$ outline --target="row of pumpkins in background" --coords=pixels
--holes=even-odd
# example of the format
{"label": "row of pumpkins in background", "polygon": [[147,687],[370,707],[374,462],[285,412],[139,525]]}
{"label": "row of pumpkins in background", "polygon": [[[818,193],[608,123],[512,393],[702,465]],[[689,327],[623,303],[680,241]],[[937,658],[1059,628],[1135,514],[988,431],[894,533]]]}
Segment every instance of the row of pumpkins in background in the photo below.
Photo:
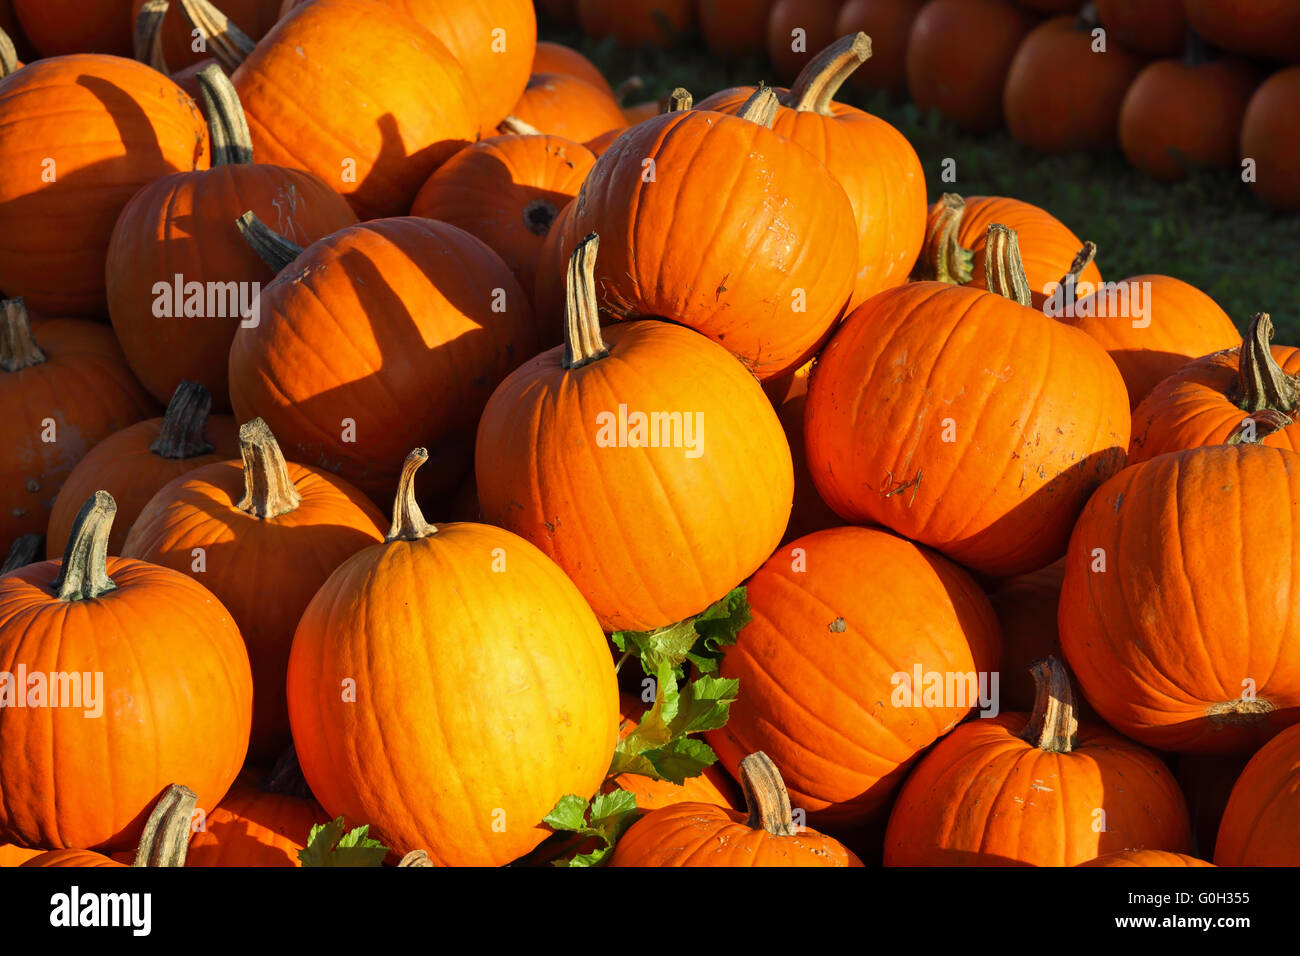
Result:
{"label": "row of pumpkins in background", "polygon": [[[54,708],[0,710],[0,766],[31,769],[0,778],[0,836],[30,847],[123,852],[156,839],[187,800],[231,813],[236,825],[207,830],[226,860],[291,862],[308,817],[369,823],[394,848],[445,863],[508,863],[536,848],[559,797],[625,787],[649,813],[624,834],[615,863],[672,863],[671,848],[724,835],[710,861],[854,863],[843,844],[794,828],[783,788],[815,825],[892,863],[1002,860],[1067,865],[1133,846],[1184,854],[1193,847],[1185,795],[1149,746],[1179,754],[1179,775],[1212,752],[1243,765],[1214,850],[1220,863],[1297,863],[1300,665],[1287,609],[1256,597],[1290,593],[1298,471],[1290,445],[1300,351],[1273,346],[1262,314],[1242,340],[1216,304],[1185,282],[1149,275],[1151,324],[1044,317],[1040,290],[1053,280],[1100,281],[1092,250],[1046,211],[1008,198],[946,196],[928,210],[920,162],[896,129],[833,98],[870,46],[853,33],[825,48],[788,90],[723,90],[693,109],[683,90],[667,111],[594,145],[528,131],[520,116],[538,47],[514,51],[518,90],[485,107],[504,60],[467,67],[406,13],[374,17],[374,0],[312,0],[260,41],[228,81],[219,63],[196,73],[209,118],[147,65],[107,56],[42,59],[0,80],[0,161],[6,172],[0,387],[5,416],[3,539],[48,530],[46,563],[22,540],[0,585],[0,669],[90,666],[152,708],[146,719],[89,721]],[[652,632],[712,609],[744,581],[752,619],[719,667],[741,687],[728,723],[707,733],[720,763],[682,784],[609,774],[611,753],[643,717],[630,667],[616,674],[605,632]],[[969,706],[889,707],[892,673],[915,661],[931,672],[1002,672],[1002,717],[965,723]],[[698,459],[677,448],[593,449],[592,408],[698,411],[708,432]],[[155,284],[177,273],[194,282],[264,282],[258,323],[154,314]],[[291,737],[313,797],[262,793],[265,775]],[[505,1],[457,36],[473,54],[513,11],[530,37],[531,5]],[[1064,656],[1095,714],[1131,740],[1084,721],[1067,671]],[[433,515],[487,521],[428,526],[417,500]],[[427,3],[431,27],[459,5]],[[960,829],[944,819],[954,800],[966,801]],[[1260,444],[1238,441],[1244,408]],[[1256,698],[1237,698],[1244,677],[1258,681]],[[502,124],[518,131],[463,144]],[[52,418],[58,440],[36,441]]]}

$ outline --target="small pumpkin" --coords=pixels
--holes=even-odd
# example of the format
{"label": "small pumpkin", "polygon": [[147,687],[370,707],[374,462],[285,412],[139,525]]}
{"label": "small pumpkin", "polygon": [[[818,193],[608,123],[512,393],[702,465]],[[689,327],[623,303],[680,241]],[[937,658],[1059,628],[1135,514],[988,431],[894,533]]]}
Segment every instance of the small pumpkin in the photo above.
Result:
{"label": "small pumpkin", "polygon": [[1300,727],[1293,726],[1279,734],[1257,751],[1246,765],[1233,788],[1224,812],[1215,847],[1214,862],[1220,866],[1300,866]]}
{"label": "small pumpkin", "polygon": [[1294,212],[1300,209],[1300,179],[1294,173],[1300,162],[1300,144],[1294,132],[1294,118],[1300,110],[1300,65],[1277,71],[1257,88],[1248,105],[1242,123],[1239,155],[1255,161],[1255,177],[1251,187],[1257,196],[1270,207],[1281,212]]}
{"label": "small pumpkin", "polygon": [[42,57],[49,58],[70,54],[109,54],[126,57],[130,55],[132,47],[130,9],[125,0],[12,0],[12,5],[26,38]]}
{"label": "small pumpkin", "polygon": [[1145,867],[1178,868],[1213,867],[1213,864],[1188,854],[1153,849],[1151,850],[1123,850],[1077,864],[1083,867]]}
{"label": "small pumpkin", "polygon": [[836,20],[841,0],[777,0],[771,5],[767,20],[767,54],[778,76],[787,80],[794,78],[811,62],[815,51],[824,49],[836,39]]}
{"label": "small pumpkin", "polygon": [[794,476],[794,490],[789,522],[782,540],[784,544],[816,531],[839,526],[843,522],[821,498],[807,468],[804,426],[808,381],[815,363],[815,359],[794,373],[765,383],[765,391],[773,402],[791,451]]}
{"label": "small pumpkin", "polygon": [[130,865],[137,867],[180,867],[185,865],[194,812],[197,805],[197,795],[190,789],[174,783],[163,792],[145,823],[132,865],[115,858],[126,855],[121,853],[110,856],[93,850],[73,848],[46,851],[28,859],[19,865],[24,867],[41,868],[55,867],[110,868]]}
{"label": "small pumpkin", "polygon": [[592,61],[574,48],[550,41],[538,41],[529,75],[544,74],[565,74],[579,78],[608,94],[611,99],[615,99],[615,93],[608,81]]}
{"label": "small pumpkin", "polygon": [[908,42],[912,25],[927,0],[848,0],[841,7],[837,17],[835,31],[838,36],[860,32],[872,37],[872,57],[856,70],[849,80],[851,85],[873,90],[886,90],[892,100],[901,101],[907,94],[906,59]]}
{"label": "small pumpkin", "polygon": [[1183,0],[1094,0],[1100,22],[1107,32],[1108,38],[1134,51],[1153,56],[1173,56],[1183,50],[1186,34],[1186,18],[1183,8]]}
{"label": "small pumpkin", "polygon": [[511,110],[511,115],[545,134],[563,137],[576,142],[586,142],[610,130],[626,128],[628,122],[613,97],[585,80],[569,74],[553,73],[530,75],[526,89]]}
{"label": "small pumpkin", "polygon": [[620,46],[630,47],[652,46],[669,49],[694,24],[694,0],[624,0],[616,5],[604,0],[576,0],[577,16],[583,33],[596,41],[612,36]]}
{"label": "small pumpkin", "polygon": [[1197,33],[1210,39],[1216,46],[1233,53],[1265,60],[1300,61],[1300,7],[1291,0],[1184,0],[1184,6],[1189,24]]}
{"label": "small pumpkin", "polygon": [[760,57],[766,52],[768,23],[775,0],[697,0],[697,14],[699,30],[708,50],[724,60],[736,60],[748,57]]}

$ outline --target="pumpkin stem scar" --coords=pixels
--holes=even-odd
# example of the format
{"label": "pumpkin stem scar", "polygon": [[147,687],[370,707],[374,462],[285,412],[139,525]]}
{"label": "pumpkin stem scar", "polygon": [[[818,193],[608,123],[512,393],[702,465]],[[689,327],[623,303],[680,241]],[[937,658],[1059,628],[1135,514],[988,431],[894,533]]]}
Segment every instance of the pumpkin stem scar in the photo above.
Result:
{"label": "pumpkin stem scar", "polygon": [[256,418],[240,426],[239,439],[243,468],[245,492],[237,507],[240,511],[261,519],[272,519],[296,510],[302,499],[289,476],[286,460],[272,432],[263,419]]}
{"label": "pumpkin stem scar", "polygon": [[196,74],[209,128],[211,149],[211,166],[249,164],[253,162],[253,149],[249,127],[235,88],[220,66],[211,63]]}
{"label": "pumpkin stem scar", "polygon": [[831,105],[840,88],[852,73],[872,55],[871,40],[867,34],[860,32],[844,36],[825,48],[804,67],[793,84],[786,99],[786,104],[801,112],[814,112],[827,116],[832,115]]}
{"label": "pumpkin stem scar", "polygon": [[106,491],[101,490],[95,492],[82,506],[75,519],[59,573],[51,587],[61,601],[91,600],[115,589],[116,585],[108,576],[106,567],[108,539],[117,508],[113,496]]}
{"label": "pumpkin stem scar", "polygon": [[1236,699],[1214,704],[1206,708],[1206,715],[1213,725],[1228,726],[1249,726],[1259,722],[1276,709],[1270,700],[1257,699]]}
{"label": "pumpkin stem scar", "polygon": [[562,367],[567,370],[577,369],[607,356],[610,352],[601,335],[595,283],[595,268],[600,239],[594,232],[578,243],[570,258],[566,274],[567,292],[565,310],[565,346],[561,361]]}
{"label": "pumpkin stem scar", "polygon": [[211,395],[205,387],[196,382],[182,381],[177,387],[168,405],[158,435],[149,448],[152,453],[166,459],[183,460],[211,453],[215,447],[206,440],[206,426],[211,407]]}
{"label": "pumpkin stem scar", "polygon": [[6,372],[16,372],[46,362],[46,356],[35,341],[23,298],[15,298],[2,301],[3,314],[0,318],[0,369]]}
{"label": "pumpkin stem scar", "polygon": [[1032,662],[1030,668],[1035,684],[1035,703],[1029,720],[1020,737],[1044,752],[1070,753],[1076,745],[1078,725],[1074,691],[1064,664],[1056,656],[1049,656]]}
{"label": "pumpkin stem scar", "polygon": [[741,783],[749,813],[746,823],[751,829],[762,829],[774,836],[796,836],[800,830],[794,825],[792,810],[787,789],[779,772],[772,760],[760,750],[742,759],[739,765]]}
{"label": "pumpkin stem scar", "polygon": [[1251,413],[1266,411],[1289,413],[1295,409],[1300,398],[1300,379],[1286,374],[1272,355],[1270,344],[1273,336],[1273,326],[1268,313],[1257,313],[1253,317],[1239,350],[1239,368],[1231,397],[1242,410]]}
{"label": "pumpkin stem scar", "polygon": [[188,788],[178,784],[173,784],[166,789],[146,822],[133,866],[138,867],[183,867],[186,859],[189,839],[192,831],[193,813],[197,805],[197,794]]}
{"label": "pumpkin stem scar", "polygon": [[392,524],[385,540],[389,542],[400,540],[411,541],[432,536],[437,533],[437,528],[426,521],[415,497],[414,482],[416,472],[428,458],[428,451],[420,446],[410,452],[404,462],[394,503]]}
{"label": "pumpkin stem scar", "polygon": [[915,272],[915,278],[955,284],[968,284],[973,277],[973,252],[960,244],[959,234],[965,210],[965,200],[957,193],[944,193],[937,204],[933,221],[927,224],[927,236]]}
{"label": "pumpkin stem scar", "polygon": [[247,243],[273,272],[277,274],[282,271],[302,253],[303,248],[272,230],[258,218],[252,210],[248,210],[236,220],[236,226]]}
{"label": "pumpkin stem scar", "polygon": [[208,0],[180,0],[181,10],[193,29],[198,30],[206,39],[207,47],[215,58],[227,72],[234,72],[254,49],[255,43],[221,11]]}

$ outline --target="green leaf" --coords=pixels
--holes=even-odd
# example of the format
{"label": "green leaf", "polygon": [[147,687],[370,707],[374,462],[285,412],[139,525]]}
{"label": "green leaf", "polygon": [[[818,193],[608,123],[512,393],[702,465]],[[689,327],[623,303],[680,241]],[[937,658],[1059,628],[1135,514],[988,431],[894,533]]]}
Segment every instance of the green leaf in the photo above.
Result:
{"label": "green leaf", "polygon": [[672,741],[667,745],[644,755],[652,764],[659,777],[680,785],[686,778],[699,775],[708,766],[717,761],[715,751],[701,740],[687,737],[682,737]]}
{"label": "green leaf", "polygon": [[599,794],[590,802],[573,794],[564,795],[544,820],[554,830],[571,832],[601,841],[596,850],[550,861],[554,866],[569,867],[587,867],[601,865],[612,852],[617,841],[638,816],[635,795],[617,788],[609,794]]}
{"label": "green leaf", "polygon": [[381,867],[391,848],[368,836],[369,825],[363,825],[347,832],[344,818],[340,816],[327,824],[319,824],[312,827],[306,847],[297,853],[303,867]]}
{"label": "green leaf", "polygon": [[735,644],[741,630],[751,619],[744,585],[738,587],[696,616],[654,631],[640,632],[622,631],[611,634],[611,639],[619,650],[632,653],[638,658],[646,675],[656,676],[665,664],[669,665],[679,677],[685,677],[684,664],[690,660],[702,674],[715,674],[726,647]]}
{"label": "green leaf", "polygon": [[698,775],[717,760],[716,755],[703,741],[690,739],[689,735],[723,727],[738,692],[739,680],[701,677],[679,690],[675,674],[669,663],[664,661],[657,676],[657,691],[654,705],[642,717],[636,729],[617,744],[609,774],[634,773],[679,784],[689,777]]}
{"label": "green leaf", "polygon": [[588,806],[587,801],[573,794],[568,794],[560,798],[555,807],[548,815],[543,818],[543,822],[554,830],[582,831],[585,827],[585,816]]}

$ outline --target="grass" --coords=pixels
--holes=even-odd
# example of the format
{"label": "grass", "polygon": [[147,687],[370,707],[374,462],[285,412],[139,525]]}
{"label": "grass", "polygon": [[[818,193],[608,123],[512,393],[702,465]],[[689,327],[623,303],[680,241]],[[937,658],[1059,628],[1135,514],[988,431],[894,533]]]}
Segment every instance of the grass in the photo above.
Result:
{"label": "grass", "polygon": [[[1098,243],[1097,262],[1107,280],[1147,273],[1172,275],[1196,285],[1214,298],[1243,329],[1254,312],[1270,312],[1281,344],[1300,345],[1300,305],[1293,290],[1300,275],[1300,217],[1272,213],[1257,201],[1236,170],[1197,170],[1180,184],[1158,184],[1130,168],[1118,150],[1098,154],[1044,155],[1019,145],[1004,132],[984,137],[962,134],[936,114],[922,115],[910,104],[898,105],[847,87],[839,98],[890,121],[911,140],[923,164],[931,200],[948,190],[968,195],[1008,195],[1042,206],[1066,223],[1079,237]],[[722,63],[693,41],[669,53],[652,49],[620,50],[610,40],[596,43],[575,32],[543,28],[540,37],[573,46],[591,58],[614,85],[633,75],[645,81],[644,89],[627,98],[633,101],[656,99],[679,85],[690,90],[697,100],[729,86],[779,82],[765,61]],[[939,175],[945,158],[956,160],[956,183],[942,183]]]}

